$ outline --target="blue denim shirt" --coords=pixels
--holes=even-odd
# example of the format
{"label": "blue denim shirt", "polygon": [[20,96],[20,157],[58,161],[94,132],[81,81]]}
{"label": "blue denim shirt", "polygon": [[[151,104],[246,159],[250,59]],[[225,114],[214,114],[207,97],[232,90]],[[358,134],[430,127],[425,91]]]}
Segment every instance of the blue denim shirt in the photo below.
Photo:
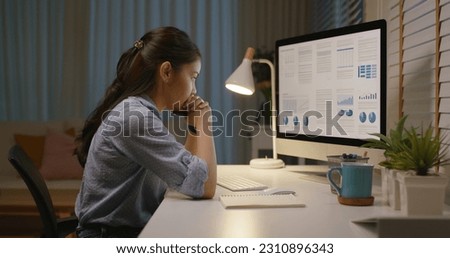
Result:
{"label": "blue denim shirt", "polygon": [[161,119],[161,115],[150,98],[134,96],[126,99],[120,103],[108,114],[92,139],[85,167],[81,188],[77,198],[75,212],[79,219],[80,226],[96,223],[112,226],[144,227],[162,201],[167,187],[192,197],[202,197],[208,173],[205,161],[193,155],[168,132]]}

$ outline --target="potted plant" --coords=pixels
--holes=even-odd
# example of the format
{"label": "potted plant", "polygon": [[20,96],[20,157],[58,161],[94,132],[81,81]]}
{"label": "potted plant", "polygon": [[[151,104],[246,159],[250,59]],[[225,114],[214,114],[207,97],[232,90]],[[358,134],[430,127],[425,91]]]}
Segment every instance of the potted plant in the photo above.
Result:
{"label": "potted plant", "polygon": [[444,138],[439,135],[434,135],[431,125],[419,132],[413,127],[406,129],[404,125],[407,118],[407,115],[400,119],[395,128],[391,130],[388,136],[381,134],[371,134],[378,137],[378,139],[367,139],[368,143],[363,146],[367,147],[383,149],[386,160],[379,164],[385,168],[384,174],[388,174],[386,181],[388,186],[387,188],[389,204],[396,209],[400,209],[405,213],[409,215],[433,215],[442,214],[445,195],[445,189],[448,183],[448,177],[442,173],[438,173],[437,169],[440,166],[447,165],[450,160],[446,158],[447,147],[442,144]]}
{"label": "potted plant", "polygon": [[398,152],[392,154],[390,158],[390,165],[406,172],[397,174],[397,179],[400,185],[400,200],[402,212],[408,215],[442,215],[445,196],[445,190],[448,183],[448,177],[444,174],[438,171],[439,166],[447,165],[449,161],[446,157],[447,147],[442,144],[444,138],[439,135],[434,135],[433,129],[430,124],[426,129],[422,128],[419,133],[413,126],[409,129],[404,129],[405,140],[404,144],[399,145],[400,148]]}
{"label": "potted plant", "polygon": [[393,162],[393,157],[402,149],[404,145],[409,145],[408,140],[405,133],[404,126],[407,116],[405,116],[400,119],[396,125],[396,127],[390,130],[388,135],[384,135],[379,133],[370,134],[378,138],[372,138],[365,140],[368,142],[362,146],[364,147],[375,148],[384,150],[384,155],[386,159],[378,164],[382,167],[381,174],[382,181],[381,182],[382,194],[383,202],[389,205],[395,209],[400,209],[400,195],[399,184],[395,177],[399,171]]}

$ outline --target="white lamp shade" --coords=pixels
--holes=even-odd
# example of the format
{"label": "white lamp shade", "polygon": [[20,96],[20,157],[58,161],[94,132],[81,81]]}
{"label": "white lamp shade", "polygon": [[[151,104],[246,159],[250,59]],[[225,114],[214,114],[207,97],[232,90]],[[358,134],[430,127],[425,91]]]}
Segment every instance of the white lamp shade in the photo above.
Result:
{"label": "white lamp shade", "polygon": [[225,83],[226,88],[234,92],[245,95],[251,95],[255,92],[254,81],[252,71],[252,60],[244,58],[242,62],[238,68],[232,73]]}

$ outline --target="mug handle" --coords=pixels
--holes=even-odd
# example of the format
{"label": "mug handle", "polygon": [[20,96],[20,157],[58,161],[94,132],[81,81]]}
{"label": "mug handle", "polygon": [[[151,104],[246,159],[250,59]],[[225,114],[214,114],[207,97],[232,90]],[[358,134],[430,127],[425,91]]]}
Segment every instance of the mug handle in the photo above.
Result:
{"label": "mug handle", "polygon": [[342,179],[342,168],[340,167],[332,167],[327,173],[327,178],[331,186],[335,189],[339,196],[341,196],[341,188],[333,181],[332,176],[333,172],[337,171]]}

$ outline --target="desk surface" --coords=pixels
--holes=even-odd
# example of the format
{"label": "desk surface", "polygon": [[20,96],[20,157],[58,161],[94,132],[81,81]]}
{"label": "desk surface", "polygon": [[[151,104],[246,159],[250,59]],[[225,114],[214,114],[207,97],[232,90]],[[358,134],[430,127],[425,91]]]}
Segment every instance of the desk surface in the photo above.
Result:
{"label": "desk surface", "polygon": [[193,200],[177,193],[169,193],[141,233],[140,237],[278,237],[376,237],[374,231],[352,222],[352,220],[359,220],[372,217],[383,216],[402,216],[400,212],[382,205],[380,187],[374,185],[373,192],[376,201],[373,206],[358,207],[341,205],[337,200],[337,196],[331,193],[329,185],[305,179],[303,174],[297,171],[303,168],[299,166],[289,166],[285,168],[272,170],[254,169],[246,165],[219,165],[218,170],[218,175],[240,175],[268,185],[270,187],[281,187],[293,189],[307,206],[302,208],[269,208],[247,209],[225,209],[218,200],[221,194],[234,193],[218,185],[215,197],[210,200]]}

